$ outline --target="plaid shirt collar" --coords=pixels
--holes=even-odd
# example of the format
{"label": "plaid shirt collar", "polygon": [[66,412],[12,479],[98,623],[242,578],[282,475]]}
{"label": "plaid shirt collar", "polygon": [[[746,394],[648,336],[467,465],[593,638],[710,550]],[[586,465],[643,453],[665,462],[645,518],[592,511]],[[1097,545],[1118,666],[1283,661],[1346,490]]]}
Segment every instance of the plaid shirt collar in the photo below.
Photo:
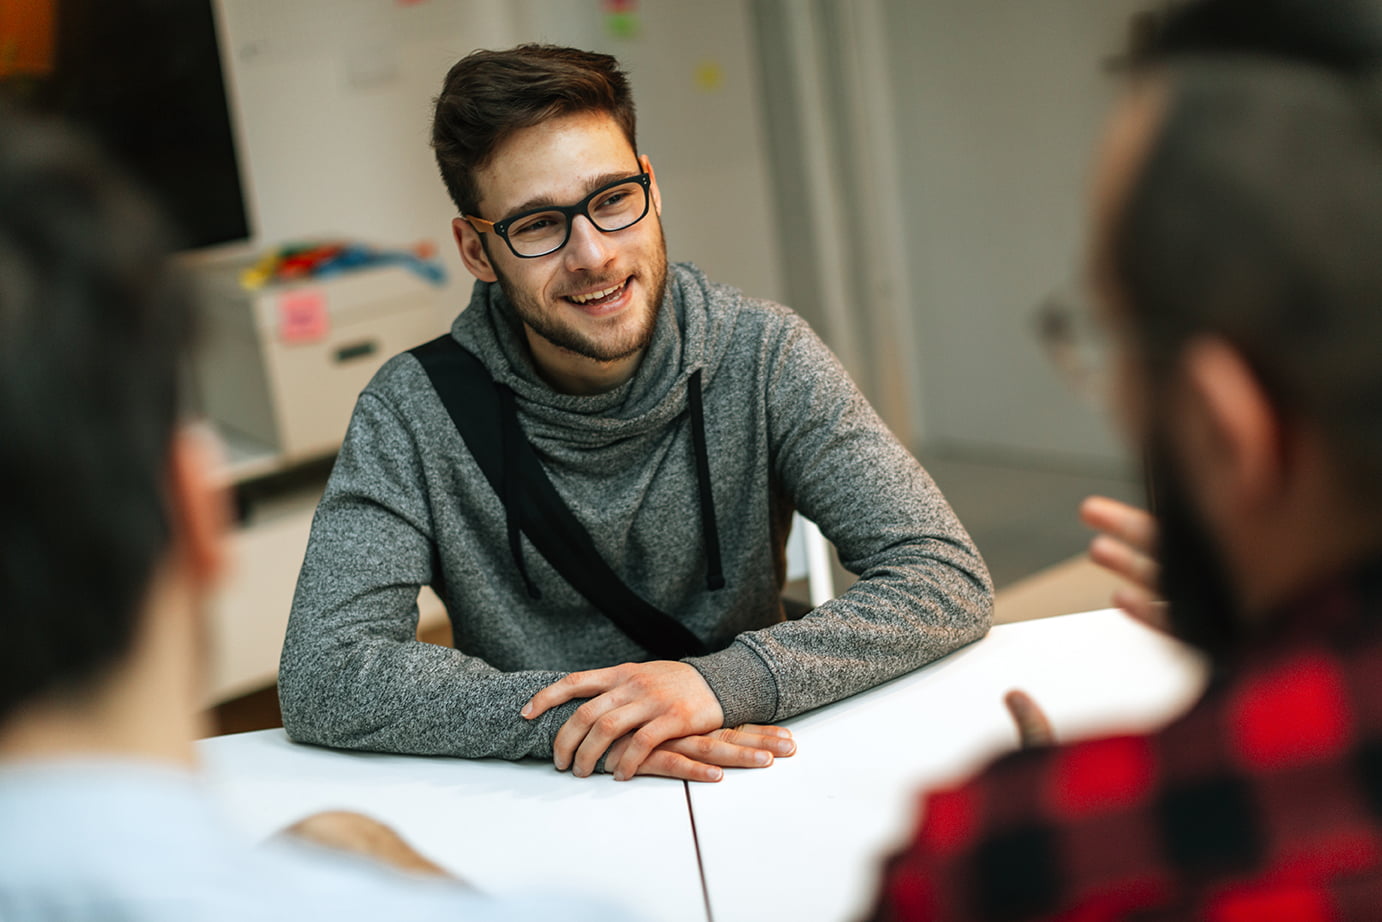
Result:
{"label": "plaid shirt collar", "polygon": [[1382,553],[1369,558],[1362,564],[1344,568],[1328,577],[1316,580],[1306,589],[1295,594],[1290,601],[1274,608],[1233,655],[1217,665],[1216,671],[1236,671],[1236,667],[1278,649],[1292,648],[1303,642],[1324,642],[1335,648],[1342,648],[1382,629]]}

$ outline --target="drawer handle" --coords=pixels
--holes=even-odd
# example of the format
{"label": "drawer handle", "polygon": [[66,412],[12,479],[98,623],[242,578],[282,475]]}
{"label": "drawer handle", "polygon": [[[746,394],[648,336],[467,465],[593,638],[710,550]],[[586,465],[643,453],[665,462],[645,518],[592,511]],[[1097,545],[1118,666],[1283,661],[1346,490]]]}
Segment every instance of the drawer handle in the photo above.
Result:
{"label": "drawer handle", "polygon": [[335,354],[335,362],[343,363],[375,354],[378,350],[378,344],[374,339],[340,347]]}

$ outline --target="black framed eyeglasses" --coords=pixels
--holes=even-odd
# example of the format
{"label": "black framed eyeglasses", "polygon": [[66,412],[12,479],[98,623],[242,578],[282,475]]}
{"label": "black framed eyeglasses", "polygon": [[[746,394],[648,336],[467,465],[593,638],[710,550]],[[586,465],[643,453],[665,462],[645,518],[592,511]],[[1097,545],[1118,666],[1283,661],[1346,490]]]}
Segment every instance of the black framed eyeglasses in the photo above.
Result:
{"label": "black framed eyeglasses", "polygon": [[523,212],[496,222],[491,222],[472,215],[461,215],[479,232],[492,232],[504,240],[516,257],[535,258],[551,254],[563,248],[569,240],[573,220],[578,216],[585,216],[595,228],[606,233],[622,230],[636,224],[648,214],[651,175],[644,171],[636,175],[615,180],[596,189],[579,202],[570,206],[548,206]]}
{"label": "black framed eyeglasses", "polygon": [[1049,295],[1037,308],[1034,314],[1034,326],[1043,347],[1073,392],[1091,404],[1102,405],[1106,401],[1110,360],[1110,344],[1107,332],[1098,320],[1087,291],[1083,285],[1069,284]]}

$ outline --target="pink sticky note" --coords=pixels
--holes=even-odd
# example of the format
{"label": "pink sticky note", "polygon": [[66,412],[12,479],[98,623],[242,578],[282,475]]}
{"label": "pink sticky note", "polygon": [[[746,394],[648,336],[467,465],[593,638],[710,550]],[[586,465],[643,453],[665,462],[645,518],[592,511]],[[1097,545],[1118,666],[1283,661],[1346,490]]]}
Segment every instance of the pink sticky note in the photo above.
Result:
{"label": "pink sticky note", "polygon": [[300,343],[315,342],[325,338],[329,331],[329,317],[325,295],[318,288],[301,288],[280,295],[277,302],[280,339],[286,343]]}

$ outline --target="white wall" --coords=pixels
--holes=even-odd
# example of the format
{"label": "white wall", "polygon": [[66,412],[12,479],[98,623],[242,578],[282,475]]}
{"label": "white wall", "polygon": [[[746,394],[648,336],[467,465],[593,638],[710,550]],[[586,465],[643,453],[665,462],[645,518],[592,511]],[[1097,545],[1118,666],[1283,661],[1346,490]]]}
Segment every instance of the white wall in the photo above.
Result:
{"label": "white wall", "polygon": [[605,27],[601,0],[519,0],[512,5],[516,13],[515,33],[523,40],[569,44],[616,56],[629,74],[637,105],[640,148],[651,157],[664,197],[664,219],[670,259],[695,261],[712,279],[733,284],[755,296],[781,300],[783,295],[768,176],[769,165],[755,63],[752,59],[748,4],[740,0],[644,0],[636,5],[639,27],[636,39],[615,39]]}
{"label": "white wall", "polygon": [[[639,107],[641,148],[653,158],[664,193],[670,256],[698,262],[711,276],[768,298],[786,298],[770,185],[775,164],[768,156],[748,0],[643,0],[638,6],[639,34],[631,40],[610,35],[602,0],[218,0],[257,242],[267,245],[302,236],[343,233],[388,245],[431,238],[446,257],[459,305],[471,284],[449,241],[451,210],[427,144],[431,101],[448,66],[469,50],[535,40],[564,42],[615,53],[630,70]],[[1032,334],[1031,309],[1047,292],[1069,279],[1079,264],[1088,156],[1116,84],[1098,68],[1141,0],[881,0],[894,112],[916,337],[915,349],[927,443],[1048,459],[1105,462],[1122,456],[1103,416],[1069,396]]]}
{"label": "white wall", "polygon": [[901,190],[911,253],[926,440],[931,445],[1050,460],[1106,463],[1123,458],[1103,414],[1072,397],[1051,367],[1032,332],[1032,310],[1045,295],[1076,274],[1082,253],[1086,180],[1091,151],[1118,83],[1100,68],[1104,58],[1119,48],[1130,12],[1146,5],[1138,0],[884,0],[903,178]]}
{"label": "white wall", "polygon": [[734,0],[703,0],[694,4],[652,0],[640,3],[638,36],[622,40],[609,33],[601,0],[318,0],[218,0],[224,32],[222,38],[257,244],[267,246],[302,237],[340,234],[390,246],[431,239],[446,258],[458,303],[466,297],[471,281],[455,254],[448,225],[454,212],[435,168],[428,142],[432,101],[449,66],[470,50],[541,40],[571,43],[616,54],[630,71],[639,108],[641,148],[652,157],[663,193],[670,258],[694,260],[714,278],[735,284],[756,295],[780,298],[780,276],[767,199],[766,158],[758,127],[758,96],[748,55],[744,5]]}

